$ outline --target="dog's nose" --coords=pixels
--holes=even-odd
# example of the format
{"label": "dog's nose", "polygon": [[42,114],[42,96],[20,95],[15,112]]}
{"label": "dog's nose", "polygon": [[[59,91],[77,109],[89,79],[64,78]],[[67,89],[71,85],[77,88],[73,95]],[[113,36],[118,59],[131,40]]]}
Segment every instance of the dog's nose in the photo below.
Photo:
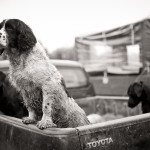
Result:
{"label": "dog's nose", "polygon": [[3,35],[2,37],[4,41],[6,38],[7,37]]}
{"label": "dog's nose", "polygon": [[6,35],[3,34],[1,30],[0,32],[0,38],[4,39],[5,40],[6,39]]}

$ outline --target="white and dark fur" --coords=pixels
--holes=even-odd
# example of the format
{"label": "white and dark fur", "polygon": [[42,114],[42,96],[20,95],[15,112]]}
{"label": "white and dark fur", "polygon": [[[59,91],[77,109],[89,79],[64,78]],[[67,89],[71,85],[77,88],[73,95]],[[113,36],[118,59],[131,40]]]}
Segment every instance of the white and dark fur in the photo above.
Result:
{"label": "white and dark fur", "polygon": [[[56,126],[65,128],[68,127],[75,127],[89,124],[89,122],[84,111],[81,109],[67,91],[63,78],[56,68],[50,62],[42,46],[37,42],[36,38],[33,33],[29,26],[28,26],[23,22],[19,20],[15,19],[11,19],[5,20],[0,24],[0,49],[1,53],[5,52],[8,56],[10,62],[10,66],[9,75],[10,81],[13,85],[21,94],[23,98],[24,103],[28,110],[29,116],[23,119],[23,123],[28,124],[33,123],[37,123],[37,128],[42,129]],[[41,116],[41,119],[37,122],[38,117]]]}

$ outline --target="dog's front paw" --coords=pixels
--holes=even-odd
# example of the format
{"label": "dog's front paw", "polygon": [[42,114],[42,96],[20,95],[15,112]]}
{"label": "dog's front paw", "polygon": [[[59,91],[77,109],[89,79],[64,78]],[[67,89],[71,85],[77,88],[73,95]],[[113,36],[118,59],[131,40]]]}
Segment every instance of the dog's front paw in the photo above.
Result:
{"label": "dog's front paw", "polygon": [[26,124],[35,124],[36,122],[37,121],[29,117],[24,117],[22,120],[23,123]]}
{"label": "dog's front paw", "polygon": [[55,125],[52,121],[48,120],[42,120],[37,123],[37,127],[40,129],[44,129],[48,128],[57,127],[56,124]]}

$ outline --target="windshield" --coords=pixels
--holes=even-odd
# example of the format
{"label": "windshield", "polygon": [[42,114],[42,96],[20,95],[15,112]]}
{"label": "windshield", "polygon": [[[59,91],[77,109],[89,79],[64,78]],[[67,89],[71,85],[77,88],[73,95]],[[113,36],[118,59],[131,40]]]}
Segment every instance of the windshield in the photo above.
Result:
{"label": "windshield", "polygon": [[87,78],[85,73],[81,68],[75,67],[67,67],[57,66],[58,69],[64,78],[66,83],[67,88],[81,87],[87,85]]}

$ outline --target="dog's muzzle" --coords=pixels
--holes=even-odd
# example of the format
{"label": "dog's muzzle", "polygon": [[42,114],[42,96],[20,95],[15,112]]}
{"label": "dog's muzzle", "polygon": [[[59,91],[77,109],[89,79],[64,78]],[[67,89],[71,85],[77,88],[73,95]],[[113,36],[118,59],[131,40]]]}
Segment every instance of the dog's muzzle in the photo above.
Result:
{"label": "dog's muzzle", "polygon": [[6,33],[3,27],[0,31],[0,45],[5,47],[7,44],[7,38]]}
{"label": "dog's muzzle", "polygon": [[4,51],[4,50],[7,45],[7,40],[6,33],[3,27],[0,31],[0,56]]}

